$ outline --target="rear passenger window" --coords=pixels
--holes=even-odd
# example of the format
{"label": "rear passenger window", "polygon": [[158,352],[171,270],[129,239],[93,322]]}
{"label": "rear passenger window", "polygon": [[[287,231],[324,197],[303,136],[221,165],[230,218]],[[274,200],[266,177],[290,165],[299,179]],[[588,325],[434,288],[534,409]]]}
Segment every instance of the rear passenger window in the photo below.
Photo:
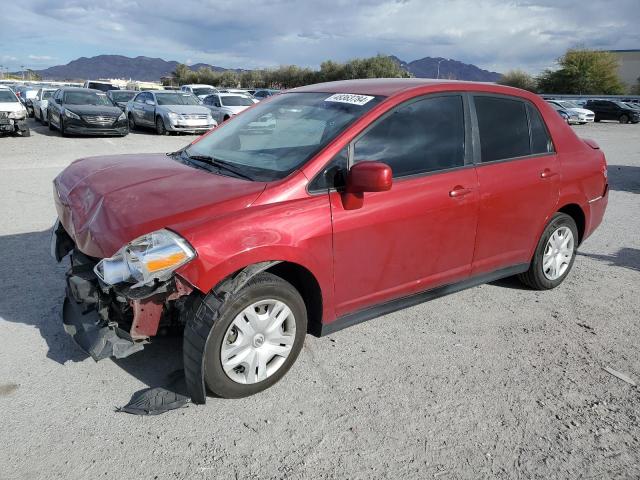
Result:
{"label": "rear passenger window", "polygon": [[479,129],[481,149],[481,162],[487,162],[529,155],[531,153],[528,121],[524,102],[503,98],[484,96],[476,96],[474,99]]}
{"label": "rear passenger window", "polygon": [[355,142],[353,163],[364,161],[379,161],[388,164],[392,169],[394,177],[399,177],[464,166],[465,134],[463,101],[460,95],[449,95],[428,98],[399,106]]}
{"label": "rear passenger window", "polygon": [[531,154],[548,153],[553,151],[553,146],[545,125],[537,109],[533,105],[527,104],[527,110],[529,115],[529,119],[531,131]]}

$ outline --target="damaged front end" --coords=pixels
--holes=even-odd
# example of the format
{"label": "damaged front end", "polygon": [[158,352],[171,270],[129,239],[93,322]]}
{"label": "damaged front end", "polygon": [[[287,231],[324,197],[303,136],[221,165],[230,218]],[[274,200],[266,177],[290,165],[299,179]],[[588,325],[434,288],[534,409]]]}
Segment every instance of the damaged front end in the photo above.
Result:
{"label": "damaged front end", "polygon": [[[74,243],[61,224],[57,221],[52,235],[51,250],[53,256],[59,261],[69,253],[71,266],[66,275],[67,288],[63,309],[63,321],[65,330],[70,334],[78,345],[96,361],[110,357],[123,358],[143,349],[144,345],[160,331],[183,327],[182,310],[193,288],[179,276],[174,274],[168,275],[166,266],[153,275],[145,265],[158,265],[162,256],[152,254],[154,245],[145,245],[147,258],[142,255],[135,256],[136,241],[130,243],[109,259],[97,259],[86,255],[75,248]],[[123,260],[123,265],[118,265],[118,282],[110,283],[111,267]],[[141,274],[137,275],[138,270],[127,276],[128,262],[136,262]]]}

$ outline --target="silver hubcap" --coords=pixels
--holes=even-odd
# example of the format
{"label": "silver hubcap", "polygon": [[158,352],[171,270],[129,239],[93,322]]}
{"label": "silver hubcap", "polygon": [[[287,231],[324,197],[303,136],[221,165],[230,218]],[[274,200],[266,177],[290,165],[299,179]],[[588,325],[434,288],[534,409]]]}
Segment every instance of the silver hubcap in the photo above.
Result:
{"label": "silver hubcap", "polygon": [[561,277],[567,271],[574,253],[574,238],[571,230],[567,227],[560,227],[552,234],[545,248],[543,259],[543,271],[546,278],[553,281]]}
{"label": "silver hubcap", "polygon": [[235,317],[225,334],[220,352],[222,367],[229,378],[237,383],[246,384],[251,384],[263,381],[276,372],[284,363],[290,353],[294,343],[296,330],[294,316],[290,308],[283,302],[273,299],[267,299],[252,304]]}

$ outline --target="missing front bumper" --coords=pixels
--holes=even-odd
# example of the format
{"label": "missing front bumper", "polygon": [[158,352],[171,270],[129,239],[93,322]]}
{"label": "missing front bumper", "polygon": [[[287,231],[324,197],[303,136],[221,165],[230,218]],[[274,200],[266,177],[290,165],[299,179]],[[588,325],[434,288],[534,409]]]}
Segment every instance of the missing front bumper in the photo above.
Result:
{"label": "missing front bumper", "polygon": [[63,308],[63,323],[65,331],[71,336],[78,346],[96,361],[111,357],[124,358],[143,349],[143,342],[134,342],[126,332],[113,325],[101,326],[101,319],[95,309],[84,310],[82,305],[67,296],[64,301]]}

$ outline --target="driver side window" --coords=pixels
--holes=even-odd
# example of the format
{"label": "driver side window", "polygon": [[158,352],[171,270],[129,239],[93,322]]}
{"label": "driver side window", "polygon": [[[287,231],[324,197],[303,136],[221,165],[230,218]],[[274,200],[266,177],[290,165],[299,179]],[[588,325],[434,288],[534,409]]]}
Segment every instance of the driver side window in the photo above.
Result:
{"label": "driver side window", "polygon": [[465,133],[463,100],[461,95],[446,95],[434,97],[429,97],[398,106],[380,120],[354,143],[353,163],[364,161],[379,161],[387,164],[392,168],[394,178],[430,172],[464,166],[465,158]]}

